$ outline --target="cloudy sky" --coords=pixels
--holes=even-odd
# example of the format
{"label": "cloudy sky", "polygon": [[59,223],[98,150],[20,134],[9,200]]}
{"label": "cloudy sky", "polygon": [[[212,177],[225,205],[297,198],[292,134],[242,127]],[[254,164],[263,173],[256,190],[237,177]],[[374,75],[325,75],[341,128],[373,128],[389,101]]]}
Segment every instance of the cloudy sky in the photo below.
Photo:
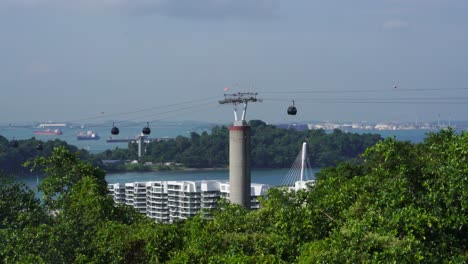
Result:
{"label": "cloudy sky", "polygon": [[[0,0],[0,124],[34,120],[88,121],[100,118],[123,120],[192,120],[226,122],[233,120],[232,107],[218,104],[227,86],[230,92],[257,92],[263,102],[249,105],[247,119],[260,119],[270,122],[293,122],[309,120],[350,121],[399,121],[449,119],[468,120],[468,0],[326,0],[16,0]],[[286,116],[286,108],[293,99],[299,111],[297,116]]]}

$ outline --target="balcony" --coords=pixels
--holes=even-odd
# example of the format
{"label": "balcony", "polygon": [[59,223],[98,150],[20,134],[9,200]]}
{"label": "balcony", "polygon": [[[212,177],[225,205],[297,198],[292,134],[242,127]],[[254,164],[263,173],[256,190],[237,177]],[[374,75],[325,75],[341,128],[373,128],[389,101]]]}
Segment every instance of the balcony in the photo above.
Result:
{"label": "balcony", "polygon": [[182,195],[182,193],[177,191],[168,191],[168,196],[171,196],[178,197]]}
{"label": "balcony", "polygon": [[165,214],[169,214],[169,212],[168,208],[163,208],[165,209],[160,208],[156,208],[152,210],[147,210],[148,213],[154,213]]}
{"label": "balcony", "polygon": [[167,201],[168,200],[160,199],[148,199],[145,201],[157,204],[165,204]]}
{"label": "balcony", "polygon": [[198,193],[181,193],[181,197],[184,198],[189,198],[194,199],[203,197]]}
{"label": "balcony", "polygon": [[199,209],[202,208],[198,205],[186,204],[182,204],[178,206],[181,208],[186,208],[195,209]]}
{"label": "balcony", "polygon": [[155,214],[156,215],[151,215],[150,217],[155,219],[164,220],[169,220],[169,216],[165,215],[161,215]]}
{"label": "balcony", "polygon": [[152,210],[166,210],[170,207],[164,206],[166,205],[161,205],[147,204],[147,207],[151,209]]}
{"label": "balcony", "polygon": [[220,199],[202,199],[201,202],[204,203],[215,203]]}
{"label": "balcony", "polygon": [[169,212],[171,213],[172,216],[172,213],[178,213],[179,212],[179,208],[175,207],[177,208],[169,208]]}
{"label": "balcony", "polygon": [[186,199],[179,199],[179,202],[184,203],[200,203],[200,199],[188,199],[184,198]]}
{"label": "balcony", "polygon": [[168,185],[168,191],[181,191],[182,189],[183,188],[179,185]]}
{"label": "balcony", "polygon": [[152,197],[167,197],[167,194],[163,193],[159,193],[147,192],[146,195]]}
{"label": "balcony", "polygon": [[216,198],[214,197],[218,198],[220,197],[220,193],[202,193],[201,196],[203,198]]}
{"label": "balcony", "polygon": [[201,208],[206,209],[214,209],[218,206],[214,205],[210,205],[202,204]]}
{"label": "balcony", "polygon": [[185,211],[187,212],[182,211],[181,213],[180,211],[180,215],[186,217],[192,217],[198,214],[198,211]]}

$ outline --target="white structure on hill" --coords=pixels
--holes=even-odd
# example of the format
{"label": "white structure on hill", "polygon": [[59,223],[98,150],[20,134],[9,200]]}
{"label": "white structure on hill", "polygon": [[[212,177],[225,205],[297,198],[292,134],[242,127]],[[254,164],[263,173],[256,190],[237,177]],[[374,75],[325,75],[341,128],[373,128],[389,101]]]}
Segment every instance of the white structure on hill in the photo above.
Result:
{"label": "white structure on hill", "polygon": [[[209,211],[216,208],[218,200],[222,197],[230,200],[230,186],[228,182],[210,181],[152,181],[150,182],[136,182],[123,184],[119,183],[108,185],[110,193],[116,203],[124,204],[132,206],[142,213],[158,222],[172,222],[182,219],[187,219],[196,215],[203,209],[211,209],[203,211],[209,214]],[[259,209],[259,203],[257,198],[264,195],[268,188],[266,184],[258,184],[252,183],[250,190],[250,209]]]}

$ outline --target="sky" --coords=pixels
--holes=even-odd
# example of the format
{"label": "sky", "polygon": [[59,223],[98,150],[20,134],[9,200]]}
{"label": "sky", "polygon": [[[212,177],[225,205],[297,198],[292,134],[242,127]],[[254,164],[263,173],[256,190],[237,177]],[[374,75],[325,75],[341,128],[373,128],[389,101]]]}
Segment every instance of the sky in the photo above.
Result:
{"label": "sky", "polygon": [[[219,104],[225,93],[257,92],[262,102],[248,104],[247,119],[259,119],[272,123],[297,122],[310,120],[388,122],[401,121],[468,120],[468,0],[326,0],[53,0],[0,0],[0,124],[41,121],[97,122],[104,119],[158,122],[162,120],[194,120],[208,122],[232,122],[233,106]],[[293,100],[299,112],[295,117],[287,115],[286,110]]]}

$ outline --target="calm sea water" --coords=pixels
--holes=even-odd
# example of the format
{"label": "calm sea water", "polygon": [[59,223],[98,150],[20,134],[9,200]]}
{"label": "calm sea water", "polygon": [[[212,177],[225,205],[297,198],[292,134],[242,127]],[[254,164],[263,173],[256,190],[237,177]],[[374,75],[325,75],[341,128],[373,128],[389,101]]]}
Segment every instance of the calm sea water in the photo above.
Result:
{"label": "calm sea water", "polygon": [[[140,181],[166,181],[170,180],[183,181],[191,181],[212,180],[229,181],[229,174],[228,170],[209,170],[203,171],[196,170],[190,171],[167,171],[145,172],[120,173],[108,174],[106,178],[107,183],[124,183]],[[251,182],[265,184],[272,186],[277,186],[282,184],[289,170],[290,169],[254,169],[251,173]],[[42,181],[43,177],[41,176],[22,176],[15,179],[22,182],[35,191],[38,184]],[[310,169],[310,175],[312,179],[315,178],[315,174],[320,171],[320,168]]]}
{"label": "calm sea water", "polygon": [[[45,141],[59,139],[65,141],[69,144],[76,146],[81,149],[85,149],[93,153],[97,153],[102,152],[108,149],[123,148],[127,148],[129,143],[107,143],[106,139],[111,136],[114,138],[134,138],[140,134],[143,126],[119,127],[120,132],[118,136],[112,136],[110,132],[111,127],[98,126],[81,128],[79,127],[67,127],[59,128],[63,131],[63,135],[35,135],[34,130],[44,130],[32,127],[10,127],[6,126],[0,127],[0,135],[5,137],[10,140],[14,138],[19,140],[26,139],[30,139],[34,137],[39,140]],[[186,125],[165,125],[163,126],[153,126],[150,137],[159,138],[173,138],[180,135],[183,136],[189,136],[191,132],[195,132],[200,133],[204,131],[210,131],[211,127],[200,127],[196,128]],[[76,134],[80,132],[85,132],[89,130],[95,131],[100,135],[100,140],[76,140]]]}

